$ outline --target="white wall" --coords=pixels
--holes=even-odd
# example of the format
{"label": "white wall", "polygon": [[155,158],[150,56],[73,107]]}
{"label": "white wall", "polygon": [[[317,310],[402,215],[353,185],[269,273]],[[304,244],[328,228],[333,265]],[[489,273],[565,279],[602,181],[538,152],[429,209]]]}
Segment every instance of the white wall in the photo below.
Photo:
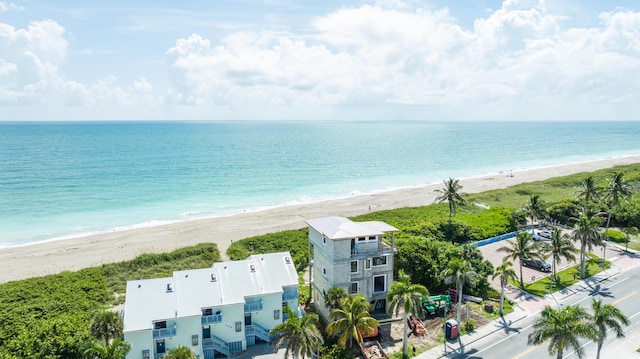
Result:
{"label": "white wall", "polygon": [[152,330],[146,330],[142,331],[128,332],[124,334],[124,340],[131,345],[131,349],[127,355],[125,359],[142,359],[142,350],[149,350],[150,358],[154,357],[153,356],[154,350],[154,344],[152,340]]}

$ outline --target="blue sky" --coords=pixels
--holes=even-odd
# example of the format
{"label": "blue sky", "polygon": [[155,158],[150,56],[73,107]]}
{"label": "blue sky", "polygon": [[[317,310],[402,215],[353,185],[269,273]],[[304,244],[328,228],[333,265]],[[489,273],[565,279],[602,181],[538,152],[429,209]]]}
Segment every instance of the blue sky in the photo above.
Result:
{"label": "blue sky", "polygon": [[444,121],[467,120],[640,120],[640,5],[637,1],[523,0],[489,1],[409,1],[395,0],[363,1],[301,1],[279,0],[111,2],[80,1],[0,1],[0,120],[396,120],[425,120]]}

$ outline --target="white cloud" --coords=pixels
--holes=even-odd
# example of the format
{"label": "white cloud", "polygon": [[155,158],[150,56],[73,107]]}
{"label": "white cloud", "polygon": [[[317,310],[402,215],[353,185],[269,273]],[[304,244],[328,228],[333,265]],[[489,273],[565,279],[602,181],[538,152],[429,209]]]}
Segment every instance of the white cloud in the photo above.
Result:
{"label": "white cloud", "polygon": [[3,104],[45,100],[50,104],[101,109],[157,109],[160,105],[165,110],[188,108],[214,110],[232,117],[262,116],[269,107],[280,116],[313,117],[313,110],[323,114],[341,112],[347,117],[369,116],[375,107],[385,114],[406,111],[414,117],[417,108],[436,109],[440,119],[453,118],[472,119],[476,116],[531,119],[610,115],[619,109],[638,109],[640,86],[635,79],[640,67],[640,13],[621,9],[599,14],[597,27],[568,27],[566,15],[550,12],[543,0],[505,0],[500,8],[475,21],[472,27],[463,29],[448,9],[427,8],[419,3],[396,0],[379,0],[359,7],[344,7],[317,17],[304,32],[276,31],[265,28],[248,31],[233,30],[208,37],[197,33],[177,40],[164,56],[170,82],[167,88],[158,87],[154,78],[138,76],[124,84],[115,76],[105,76],[92,85],[74,82],[57,71],[68,54],[64,28],[52,21],[34,22],[24,30],[0,24],[0,99]]}

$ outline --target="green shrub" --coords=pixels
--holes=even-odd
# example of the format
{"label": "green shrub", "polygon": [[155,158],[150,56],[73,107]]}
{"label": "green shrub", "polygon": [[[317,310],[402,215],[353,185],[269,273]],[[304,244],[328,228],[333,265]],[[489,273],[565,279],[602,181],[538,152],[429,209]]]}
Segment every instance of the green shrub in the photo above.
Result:
{"label": "green shrub", "polygon": [[489,288],[487,291],[486,297],[484,298],[488,298],[499,299],[500,297],[500,292],[497,290],[493,288]]}
{"label": "green shrub", "polygon": [[[626,243],[627,238],[625,233],[622,232],[617,230],[613,229],[610,228],[607,233],[608,233],[609,240],[614,242],[617,243]],[[602,238],[605,238],[605,234],[603,230],[602,234]]]}
{"label": "green shrub", "polygon": [[305,227],[304,229],[284,231],[242,239],[231,244],[226,253],[231,260],[242,260],[253,254],[281,252],[284,251],[289,251],[298,271],[302,271],[308,266],[308,231]]}
{"label": "green shrub", "polygon": [[463,322],[463,328],[465,332],[469,333],[474,331],[476,327],[476,321],[472,319],[470,319]]}

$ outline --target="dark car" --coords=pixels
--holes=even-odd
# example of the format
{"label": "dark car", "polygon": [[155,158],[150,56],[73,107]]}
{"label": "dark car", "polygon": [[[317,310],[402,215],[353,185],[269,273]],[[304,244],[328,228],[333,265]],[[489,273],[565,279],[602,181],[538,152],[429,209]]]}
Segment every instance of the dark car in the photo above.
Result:
{"label": "dark car", "polygon": [[548,272],[551,270],[551,265],[545,261],[540,259],[535,259],[523,258],[522,262],[523,266],[528,267],[530,267],[539,270],[539,271]]}

